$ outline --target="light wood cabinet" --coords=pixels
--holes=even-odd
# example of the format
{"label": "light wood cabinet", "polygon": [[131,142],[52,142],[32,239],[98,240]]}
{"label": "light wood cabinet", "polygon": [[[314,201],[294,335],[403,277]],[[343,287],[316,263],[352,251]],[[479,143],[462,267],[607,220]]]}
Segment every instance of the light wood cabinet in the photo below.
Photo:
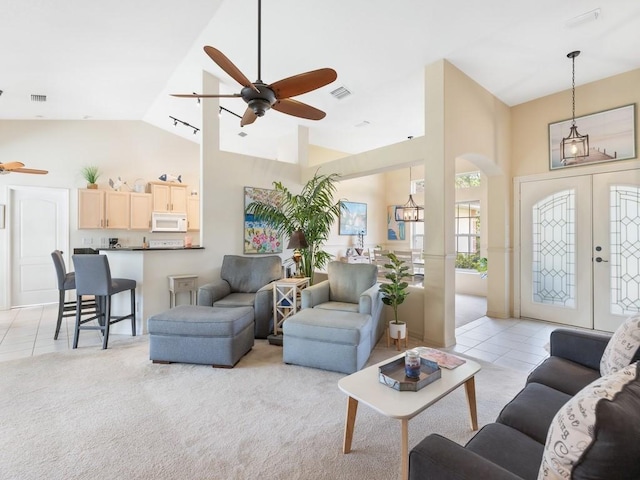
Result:
{"label": "light wood cabinet", "polygon": [[130,193],[130,228],[133,230],[150,230],[151,226],[152,199],[152,195],[147,193]]}
{"label": "light wood cabinet", "polygon": [[151,182],[151,192],[153,199],[153,211],[158,212],[168,212],[187,213],[187,185],[179,184],[172,184]]}
{"label": "light wood cabinet", "polygon": [[130,225],[130,192],[110,191],[105,191],[105,220],[104,224],[106,229],[129,229]]}
{"label": "light wood cabinet", "polygon": [[78,229],[99,229],[104,227],[104,203],[105,199],[103,191],[95,189],[78,189]]}
{"label": "light wood cabinet", "polygon": [[189,196],[187,203],[187,208],[188,230],[193,231],[200,230],[200,200],[199,196]]}

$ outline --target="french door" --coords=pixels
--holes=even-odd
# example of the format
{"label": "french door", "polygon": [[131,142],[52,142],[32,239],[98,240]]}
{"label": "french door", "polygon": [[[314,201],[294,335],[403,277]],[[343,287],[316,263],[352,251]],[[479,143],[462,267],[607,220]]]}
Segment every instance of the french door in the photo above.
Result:
{"label": "french door", "polygon": [[640,170],[615,172],[527,182],[521,183],[520,196],[521,269],[520,294],[521,315],[563,324],[607,331],[614,331],[625,317],[640,310]]}

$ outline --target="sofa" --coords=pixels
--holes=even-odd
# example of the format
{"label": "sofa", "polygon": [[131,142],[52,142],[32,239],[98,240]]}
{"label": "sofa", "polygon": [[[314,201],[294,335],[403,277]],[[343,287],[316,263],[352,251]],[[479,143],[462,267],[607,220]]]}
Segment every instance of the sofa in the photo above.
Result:
{"label": "sofa", "polygon": [[233,255],[224,255],[219,280],[203,285],[198,289],[197,298],[197,305],[226,308],[251,306],[254,310],[254,338],[266,338],[273,330],[273,289],[272,282],[282,278],[282,262],[279,256],[248,257]]}
{"label": "sofa", "polygon": [[640,358],[640,315],[625,322],[626,332],[617,331],[613,336],[587,331],[560,329],[553,331],[550,338],[550,356],[528,376],[525,387],[503,409],[495,422],[484,426],[464,447],[436,434],[429,435],[411,450],[409,458],[409,476],[410,480],[429,479],[555,480],[562,479],[640,479],[640,369],[637,362]]}

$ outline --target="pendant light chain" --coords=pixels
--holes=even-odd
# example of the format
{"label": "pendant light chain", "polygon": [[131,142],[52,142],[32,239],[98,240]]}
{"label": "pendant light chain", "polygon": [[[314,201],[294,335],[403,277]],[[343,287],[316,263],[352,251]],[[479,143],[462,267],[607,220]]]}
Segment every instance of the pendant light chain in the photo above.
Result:
{"label": "pendant light chain", "polygon": [[573,56],[572,59],[572,126],[575,126],[575,56]]}

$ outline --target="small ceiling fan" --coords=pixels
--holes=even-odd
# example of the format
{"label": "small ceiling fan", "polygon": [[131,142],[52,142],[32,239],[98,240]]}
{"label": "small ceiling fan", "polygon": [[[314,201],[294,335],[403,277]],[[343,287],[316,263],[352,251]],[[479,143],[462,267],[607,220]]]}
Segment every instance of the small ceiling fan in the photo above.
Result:
{"label": "small ceiling fan", "polygon": [[24,164],[20,162],[10,162],[6,163],[0,163],[0,174],[7,174],[13,172],[19,173],[38,174],[46,174],[49,172],[45,170],[32,169],[24,168]]}
{"label": "small ceiling fan", "polygon": [[172,96],[186,98],[241,98],[249,105],[241,119],[241,126],[252,124],[258,117],[263,116],[270,108],[292,116],[313,120],[320,120],[326,116],[325,112],[291,98],[320,88],[336,80],[337,74],[332,68],[324,68],[307,72],[283,79],[271,84],[264,83],[261,79],[261,0],[258,0],[258,80],[252,83],[223,53],[211,46],[205,46],[204,51],[216,64],[243,87],[240,93],[232,94],[172,94]]}

